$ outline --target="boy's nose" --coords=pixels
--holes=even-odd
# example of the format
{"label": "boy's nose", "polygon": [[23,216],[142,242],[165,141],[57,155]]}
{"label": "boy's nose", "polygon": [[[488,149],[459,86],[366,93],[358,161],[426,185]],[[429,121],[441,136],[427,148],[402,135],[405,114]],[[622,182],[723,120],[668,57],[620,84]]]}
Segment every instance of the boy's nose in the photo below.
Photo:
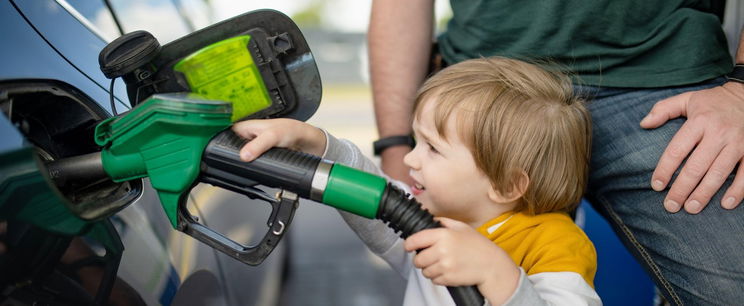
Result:
{"label": "boy's nose", "polygon": [[415,155],[417,151],[415,147],[414,148],[414,149],[405,155],[403,160],[405,165],[414,170],[418,169],[418,164],[420,164],[416,161],[418,160],[415,156]]}

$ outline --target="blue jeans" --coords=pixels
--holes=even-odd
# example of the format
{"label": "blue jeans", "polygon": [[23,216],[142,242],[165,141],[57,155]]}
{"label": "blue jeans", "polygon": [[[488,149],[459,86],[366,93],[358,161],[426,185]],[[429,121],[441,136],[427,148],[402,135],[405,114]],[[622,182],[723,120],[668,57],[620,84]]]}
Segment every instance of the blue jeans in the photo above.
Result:
{"label": "blue jeans", "polygon": [[650,186],[651,176],[662,153],[673,136],[685,121],[685,117],[675,119],[656,129],[646,130],[640,128],[639,122],[659,100],[687,91],[703,89],[722,84],[726,79],[719,78],[714,80],[690,86],[659,89],[631,89],[601,88],[586,86],[576,88],[594,99],[589,105],[593,121],[593,143],[589,187],[586,197],[593,205],[610,223],[625,245],[644,266],[671,304],[702,305],[736,305],[744,303],[744,209],[743,205],[733,210],[723,209],[720,205],[721,198],[733,179],[733,174],[700,214],[691,215],[683,211],[673,214],[665,211],[662,202],[667,193],[653,191]]}

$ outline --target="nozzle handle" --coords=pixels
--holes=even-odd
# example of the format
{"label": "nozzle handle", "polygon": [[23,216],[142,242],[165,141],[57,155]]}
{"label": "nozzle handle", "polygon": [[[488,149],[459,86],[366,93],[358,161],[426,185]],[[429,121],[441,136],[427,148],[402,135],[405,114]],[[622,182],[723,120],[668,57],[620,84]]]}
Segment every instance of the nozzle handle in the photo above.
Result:
{"label": "nozzle handle", "polygon": [[230,130],[225,130],[213,138],[206,147],[202,160],[202,176],[222,178],[238,185],[246,186],[261,185],[289,190],[304,198],[310,198],[312,187],[312,181],[321,159],[320,157],[301,152],[280,148],[272,148],[251,162],[245,162],[240,159],[239,151],[247,141],[235,134]]}
{"label": "nozzle handle", "polygon": [[[319,157],[291,150],[275,148],[268,151],[252,162],[245,162],[240,159],[239,150],[247,142],[228,129],[218,134],[210,140],[203,153],[198,181],[206,183],[248,196],[250,198],[264,200],[272,205],[271,215],[267,221],[269,228],[261,241],[256,246],[245,246],[230,239],[198,222],[196,218],[192,217],[184,205],[179,205],[179,230],[240,261],[250,265],[258,265],[271,253],[286,232],[292,220],[299,201],[299,197],[309,198],[313,175],[320,161]],[[277,198],[272,198],[254,185],[259,185],[283,189]]]}
{"label": "nozzle handle", "polygon": [[[283,236],[287,231],[299,202],[297,195],[291,192],[283,191],[278,195],[276,200],[270,201],[272,205],[272,215],[268,223],[269,229],[259,243],[253,246],[242,245],[202,224],[188,212],[186,205],[179,205],[179,230],[211,247],[228,255],[243,263],[254,266],[261,264],[265,258],[269,255],[278,244]],[[225,185],[220,187],[227,188]]]}

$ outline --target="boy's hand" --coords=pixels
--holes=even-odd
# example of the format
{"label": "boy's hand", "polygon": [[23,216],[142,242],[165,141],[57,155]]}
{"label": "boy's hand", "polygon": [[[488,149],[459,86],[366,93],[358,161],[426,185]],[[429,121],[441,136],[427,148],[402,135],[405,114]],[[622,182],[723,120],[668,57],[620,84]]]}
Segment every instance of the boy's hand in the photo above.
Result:
{"label": "boy's hand", "polygon": [[250,140],[240,151],[240,156],[243,161],[251,161],[273,147],[281,147],[304,152],[315,155],[320,155],[324,153],[326,142],[326,138],[323,131],[315,127],[304,122],[292,119],[282,118],[278,119],[249,120],[236,123],[232,126],[232,130],[238,135],[246,139]]}
{"label": "boy's hand", "polygon": [[461,286],[476,285],[485,298],[493,304],[503,304],[513,293],[517,287],[520,276],[519,270],[508,254],[491,241],[466,224],[449,218],[440,217],[436,219],[442,224],[443,228],[429,229],[417,233],[406,239],[404,246],[407,251],[421,250],[414,258],[413,262],[416,267],[421,268],[424,276],[432,280],[435,284],[447,286]]}

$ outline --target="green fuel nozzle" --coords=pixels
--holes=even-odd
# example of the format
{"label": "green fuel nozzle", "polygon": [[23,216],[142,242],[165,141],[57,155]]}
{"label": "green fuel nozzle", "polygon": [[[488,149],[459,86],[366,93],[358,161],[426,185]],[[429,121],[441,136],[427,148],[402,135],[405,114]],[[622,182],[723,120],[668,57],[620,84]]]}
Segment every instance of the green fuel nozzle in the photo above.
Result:
{"label": "green fuel nozzle", "polygon": [[157,191],[162,205],[173,227],[177,226],[177,207],[185,191],[189,190],[200,173],[199,166],[203,150],[210,138],[230,125],[231,108],[229,103],[196,99],[192,94],[159,94],[150,98],[124,116],[110,118],[96,127],[95,136],[96,143],[105,148],[101,154],[104,171],[116,182],[145,177],[149,177],[151,184]]}

